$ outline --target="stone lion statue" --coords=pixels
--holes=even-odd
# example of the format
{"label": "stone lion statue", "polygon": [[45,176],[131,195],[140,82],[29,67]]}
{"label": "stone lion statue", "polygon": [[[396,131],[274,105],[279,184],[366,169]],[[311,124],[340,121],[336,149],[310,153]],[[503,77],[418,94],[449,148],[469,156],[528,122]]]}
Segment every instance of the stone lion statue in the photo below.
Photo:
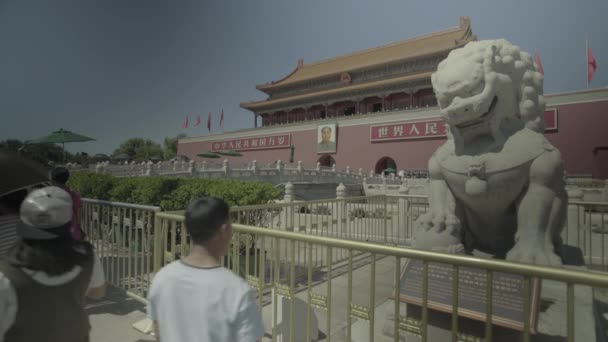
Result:
{"label": "stone lion statue", "polygon": [[547,141],[543,134],[545,130],[543,88],[543,77],[536,69],[529,54],[504,39],[471,42],[462,48],[451,51],[447,58],[439,64],[431,79],[443,118],[447,125],[448,139],[432,156],[428,165],[430,177],[429,199],[430,205],[429,211],[417,219],[412,245],[416,248],[456,253],[470,253],[477,252],[514,261],[550,265],[561,265],[561,232],[565,224],[567,199],[563,177],[564,172],[560,152]]}

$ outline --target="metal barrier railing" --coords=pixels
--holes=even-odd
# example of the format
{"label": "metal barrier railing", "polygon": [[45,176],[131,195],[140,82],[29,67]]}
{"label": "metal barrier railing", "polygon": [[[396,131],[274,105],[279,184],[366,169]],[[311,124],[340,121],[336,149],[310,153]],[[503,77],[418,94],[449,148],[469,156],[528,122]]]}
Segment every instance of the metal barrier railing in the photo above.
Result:
{"label": "metal barrier railing", "polygon": [[[523,329],[520,336],[523,341],[531,341],[531,296],[533,285],[538,280],[562,284],[565,305],[566,341],[575,341],[575,326],[583,316],[575,317],[575,300],[583,287],[595,287],[608,289],[608,277],[603,273],[556,268],[424,251],[282,230],[234,224],[234,235],[230,254],[225,259],[225,266],[244,277],[253,288],[257,289],[257,301],[263,316],[270,316],[273,341],[280,335],[285,339],[293,340],[296,334],[306,334],[306,341],[315,340],[315,321],[323,319],[324,323],[322,329],[326,341],[333,339],[350,341],[354,334],[365,334],[371,342],[378,333],[378,324],[389,322],[393,341],[399,341],[406,333],[418,335],[421,341],[429,340],[429,285],[432,265],[445,264],[451,272],[451,284],[447,285],[454,294],[463,289],[459,278],[465,268],[476,268],[485,274],[485,292],[478,294],[484,304],[485,316],[481,337],[476,338],[461,332],[459,318],[463,314],[459,304],[459,296],[452,296],[449,326],[452,341],[492,341],[496,327],[493,325],[494,293],[498,293],[493,280],[505,273],[523,278],[522,308],[523,312]],[[155,270],[173,260],[165,257],[171,255],[187,255],[191,247],[189,239],[184,232],[177,239],[176,230],[183,229],[184,215],[161,213],[156,215],[155,247],[165,253],[155,253]],[[402,314],[405,304],[398,300],[389,301],[401,295],[401,272],[405,261],[419,260],[423,265],[421,275],[421,313],[419,320]],[[393,317],[392,321],[380,318],[382,306],[386,312],[387,304]],[[296,322],[306,321],[306,329],[298,329]],[[336,263],[336,255],[346,254],[342,263]]]}
{"label": "metal barrier railing", "polygon": [[[267,230],[304,233],[308,235],[395,246],[409,246],[415,220],[429,208],[427,196],[402,195],[374,196],[299,202],[292,202],[236,207],[231,208],[233,223],[263,228]],[[153,272],[166,263],[186,254],[189,242],[183,226],[179,221],[154,221],[161,208],[85,199],[81,218],[83,228],[101,256],[109,282],[135,296],[145,298]],[[595,270],[608,270],[608,203],[569,201],[568,221],[562,235],[565,243],[579,248],[588,267]],[[329,257],[320,246],[312,246],[310,264],[314,267],[325,267]],[[348,250],[334,249],[331,256],[332,265],[339,265],[349,259]],[[296,254],[296,264],[299,269],[307,267],[308,251],[304,248]],[[247,266],[258,265],[259,250],[248,257]],[[162,243],[152,229],[156,225],[166,237]],[[253,248],[253,241],[243,241],[239,249]],[[353,251],[353,258],[366,257]],[[284,246],[282,255],[287,255],[288,251]],[[184,212],[173,212],[179,216]]]}
{"label": "metal barrier railing", "polygon": [[608,202],[598,202],[576,201],[568,201],[568,214],[567,223],[562,235],[564,243],[580,248],[587,265],[592,268],[608,271]]}
{"label": "metal barrier railing", "polygon": [[81,225],[101,260],[108,283],[124,290],[135,298],[144,301],[150,284],[153,272],[153,236],[155,215],[160,212],[160,207],[87,199],[83,199],[83,207],[80,214]]}

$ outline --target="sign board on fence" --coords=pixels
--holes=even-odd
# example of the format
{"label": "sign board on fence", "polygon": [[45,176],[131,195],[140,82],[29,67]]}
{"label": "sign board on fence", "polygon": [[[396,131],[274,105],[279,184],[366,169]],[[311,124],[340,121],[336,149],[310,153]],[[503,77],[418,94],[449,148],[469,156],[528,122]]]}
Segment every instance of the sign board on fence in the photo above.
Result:
{"label": "sign board on fence", "polygon": [[[493,277],[492,300],[492,321],[495,325],[522,331],[524,327],[524,280],[522,276],[504,273],[494,272]],[[486,270],[459,266],[458,303],[458,312],[459,316],[485,322],[486,318]],[[452,313],[452,295],[453,269],[450,264],[428,263],[428,289],[427,302],[428,308],[448,313]],[[423,262],[419,260],[409,260],[406,264],[400,280],[400,301],[410,304],[422,305],[423,297],[422,291],[423,279]],[[531,282],[530,291],[530,324],[531,332],[535,333],[540,301],[540,281],[534,278]]]}

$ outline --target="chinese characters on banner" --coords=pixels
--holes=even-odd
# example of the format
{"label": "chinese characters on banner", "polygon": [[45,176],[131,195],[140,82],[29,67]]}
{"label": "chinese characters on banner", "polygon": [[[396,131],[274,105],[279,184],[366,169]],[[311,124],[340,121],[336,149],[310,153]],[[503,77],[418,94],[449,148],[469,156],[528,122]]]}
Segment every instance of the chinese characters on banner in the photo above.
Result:
{"label": "chinese characters on banner", "polygon": [[[446,126],[443,120],[439,118],[431,118],[433,119],[422,121],[414,121],[404,122],[393,124],[370,126],[370,141],[374,142],[398,140],[405,140],[429,138],[442,138],[446,136]],[[557,109],[550,109],[545,111],[546,131],[556,131],[558,126],[557,113]]]}
{"label": "chinese characters on banner", "polygon": [[437,137],[444,137],[446,134],[446,129],[443,119],[435,118],[427,121],[405,122],[394,124],[371,126],[370,129],[370,140],[373,142],[381,141],[402,140]]}
{"label": "chinese characters on banner", "polygon": [[234,150],[238,151],[249,150],[274,149],[281,148],[287,148],[291,145],[290,134],[281,134],[283,135],[261,136],[227,140],[219,141],[214,141],[212,144],[212,151]]}

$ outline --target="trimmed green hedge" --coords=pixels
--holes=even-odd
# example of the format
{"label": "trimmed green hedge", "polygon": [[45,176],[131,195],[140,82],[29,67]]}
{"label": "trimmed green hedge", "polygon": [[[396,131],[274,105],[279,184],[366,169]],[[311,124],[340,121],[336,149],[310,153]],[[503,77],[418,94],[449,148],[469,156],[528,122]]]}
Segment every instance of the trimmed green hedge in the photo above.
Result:
{"label": "trimmed green hedge", "polygon": [[219,179],[158,177],[135,177],[119,178],[107,175],[85,172],[78,172],[71,175],[68,184],[72,189],[79,192],[82,197],[121,202],[159,206],[166,211],[183,210],[192,199],[208,196],[224,199],[231,206],[236,206],[264,204],[271,200],[277,199],[282,196],[282,191],[274,187],[269,183],[247,182],[225,179]]}

